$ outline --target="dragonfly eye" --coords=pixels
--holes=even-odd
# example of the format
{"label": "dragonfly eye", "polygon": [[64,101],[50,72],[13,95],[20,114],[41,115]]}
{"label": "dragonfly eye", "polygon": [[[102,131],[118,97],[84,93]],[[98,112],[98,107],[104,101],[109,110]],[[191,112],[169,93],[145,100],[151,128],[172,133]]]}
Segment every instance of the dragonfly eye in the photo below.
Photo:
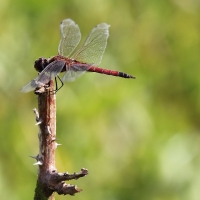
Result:
{"label": "dragonfly eye", "polygon": [[44,68],[49,64],[47,60],[48,59],[41,57],[43,58],[40,58],[35,61],[34,68],[39,72],[43,71]]}

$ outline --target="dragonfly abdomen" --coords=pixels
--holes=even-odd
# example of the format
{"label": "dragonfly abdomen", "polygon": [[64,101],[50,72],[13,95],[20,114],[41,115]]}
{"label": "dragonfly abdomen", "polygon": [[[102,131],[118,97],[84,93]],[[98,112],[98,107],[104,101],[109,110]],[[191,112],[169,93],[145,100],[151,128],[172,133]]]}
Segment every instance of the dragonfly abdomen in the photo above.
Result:
{"label": "dragonfly abdomen", "polygon": [[91,67],[86,71],[93,72],[109,75],[116,76],[118,76],[124,78],[135,78],[135,77],[130,75],[123,72],[116,71],[112,70],[109,70],[105,69],[92,66],[93,67]]}

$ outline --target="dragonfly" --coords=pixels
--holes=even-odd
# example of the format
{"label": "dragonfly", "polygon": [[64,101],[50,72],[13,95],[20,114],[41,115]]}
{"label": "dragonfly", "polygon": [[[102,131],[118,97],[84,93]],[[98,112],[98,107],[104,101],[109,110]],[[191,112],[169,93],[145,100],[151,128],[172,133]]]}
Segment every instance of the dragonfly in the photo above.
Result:
{"label": "dragonfly", "polygon": [[[100,64],[107,45],[107,40],[109,36],[109,29],[110,25],[103,23],[99,24],[93,28],[83,44],[76,52],[72,54],[75,49],[79,43],[81,39],[81,35],[79,27],[73,20],[69,19],[64,19],[60,24],[60,33],[61,37],[60,42],[58,48],[58,55],[52,57],[48,59],[41,57],[35,61],[34,68],[40,73],[37,77],[21,88],[21,92],[29,92],[48,85],[50,81],[57,77],[58,77],[61,82],[61,87],[57,90],[57,80],[56,83],[56,91],[60,89],[66,81],[74,81],[78,77],[87,72],[93,72],[125,78],[130,78],[134,79],[135,77],[126,73],[117,71],[100,68],[98,67]],[[59,73],[65,72],[62,78],[59,77]]]}

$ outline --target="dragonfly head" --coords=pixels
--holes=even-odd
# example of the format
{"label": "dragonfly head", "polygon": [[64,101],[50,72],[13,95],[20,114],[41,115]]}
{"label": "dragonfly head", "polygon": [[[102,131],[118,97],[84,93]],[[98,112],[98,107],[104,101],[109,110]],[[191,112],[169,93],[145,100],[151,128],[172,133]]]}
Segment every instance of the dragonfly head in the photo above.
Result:
{"label": "dragonfly head", "polygon": [[40,57],[42,58],[40,58],[35,61],[34,68],[39,72],[43,71],[44,68],[49,64],[46,58]]}

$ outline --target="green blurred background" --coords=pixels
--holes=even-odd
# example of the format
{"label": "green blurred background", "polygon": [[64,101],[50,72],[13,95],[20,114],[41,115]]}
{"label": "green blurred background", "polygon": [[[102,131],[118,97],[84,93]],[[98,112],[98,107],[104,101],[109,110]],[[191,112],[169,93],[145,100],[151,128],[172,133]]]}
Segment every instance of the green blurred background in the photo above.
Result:
{"label": "green blurred background", "polygon": [[0,193],[1,199],[24,200],[33,199],[35,186],[37,178],[37,167],[32,165],[35,161],[27,156],[38,154],[38,128],[35,124],[35,118],[32,109],[37,107],[37,97],[32,93],[20,93],[19,89],[37,75],[33,67],[34,61],[40,56],[49,57],[57,54],[57,49],[60,38],[59,29],[59,23],[66,18],[72,18],[80,27],[83,41],[95,25],[105,22],[111,25],[107,48],[100,67],[119,70],[136,76],[137,80],[129,80],[92,73],[88,73],[71,83],[66,83],[62,89],[57,93],[57,136],[61,144],[56,153],[56,167],[61,172],[68,171],[72,173],[84,167],[89,169],[89,176],[72,182],[84,191],[74,197],[56,195],[57,200],[67,199],[108,200],[199,200],[200,192],[200,137],[199,133],[200,125],[200,83],[199,79],[200,47],[200,2],[196,0],[162,0],[158,1],[132,0],[98,0],[94,1],[68,0],[30,1],[22,0],[0,0],[0,100],[1,104],[0,115]]}

